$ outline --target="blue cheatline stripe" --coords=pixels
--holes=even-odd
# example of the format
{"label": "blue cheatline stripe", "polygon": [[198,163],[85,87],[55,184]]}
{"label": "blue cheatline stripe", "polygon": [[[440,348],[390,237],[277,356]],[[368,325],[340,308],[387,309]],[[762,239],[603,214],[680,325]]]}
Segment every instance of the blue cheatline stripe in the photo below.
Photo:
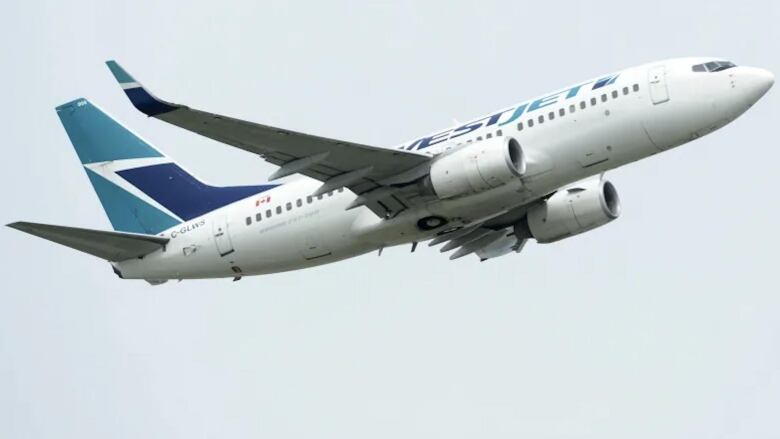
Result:
{"label": "blue cheatline stripe", "polygon": [[177,107],[169,105],[155,98],[144,89],[141,86],[124,90],[134,107],[148,116],[154,116],[172,111],[177,109]]}
{"label": "blue cheatline stripe", "polygon": [[234,202],[268,190],[279,185],[267,185],[220,187],[209,186],[196,179],[174,163],[160,164],[118,171],[119,175],[158,203],[184,220],[189,220]]}
{"label": "blue cheatline stripe", "polygon": [[125,159],[139,158],[162,157],[161,153],[135,135],[85,99],[78,99],[56,107],[57,113],[80,159],[82,164]]}
{"label": "blue cheatline stripe", "polygon": [[157,234],[182,222],[174,218],[126,191],[93,171],[85,167],[86,172],[114,229],[118,231],[149,234]]}
{"label": "blue cheatline stripe", "polygon": [[596,82],[592,88],[593,90],[604,87],[604,86],[613,84],[619,76],[619,74],[615,74],[617,75],[608,76],[600,79]]}
{"label": "blue cheatline stripe", "polygon": [[108,67],[118,82],[122,84],[135,82],[134,78],[130,75],[114,60],[106,61]]}

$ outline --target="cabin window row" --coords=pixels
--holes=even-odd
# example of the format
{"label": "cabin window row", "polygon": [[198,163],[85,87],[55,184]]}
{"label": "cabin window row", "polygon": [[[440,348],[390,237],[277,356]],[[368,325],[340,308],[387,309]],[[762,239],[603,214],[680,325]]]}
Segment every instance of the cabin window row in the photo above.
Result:
{"label": "cabin window row", "polygon": [[[293,202],[286,202],[284,205],[278,205],[274,208],[269,208],[264,211],[257,212],[254,216],[254,222],[261,222],[264,218],[266,219],[271,218],[274,214],[279,215],[286,211],[291,211],[293,208]],[[326,197],[332,197],[336,191],[340,193],[344,191],[344,188],[338,188],[340,189],[316,196],[309,195],[305,199],[306,204],[311,204],[316,200],[321,200]],[[302,198],[298,198],[295,202],[295,207],[301,207],[305,204]],[[247,226],[251,225],[253,221],[253,216],[247,216],[245,222]]]}
{"label": "cabin window row", "polygon": [[[578,105],[572,103],[568,108],[562,106],[557,112],[557,117],[562,117],[567,114],[571,114],[577,112],[577,105],[581,111],[588,107],[588,103],[592,106],[596,106],[599,100],[606,103],[609,98],[616,99],[621,95],[627,95],[632,91],[639,92],[639,84],[635,84],[630,88],[627,86],[623,87],[622,90],[615,89],[608,93],[604,93],[599,97],[592,97],[588,100],[581,100]],[[556,111],[551,111],[546,115],[542,114],[535,118],[529,118],[524,122],[522,121],[517,124],[517,130],[522,131],[525,127],[532,128],[537,124],[541,124],[548,120],[554,120],[556,117]]]}

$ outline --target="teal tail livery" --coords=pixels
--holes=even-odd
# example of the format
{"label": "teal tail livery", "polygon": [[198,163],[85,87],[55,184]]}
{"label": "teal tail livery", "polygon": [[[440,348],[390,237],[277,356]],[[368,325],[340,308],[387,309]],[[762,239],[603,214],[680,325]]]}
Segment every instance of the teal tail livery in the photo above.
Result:
{"label": "teal tail livery", "polygon": [[114,229],[118,231],[146,234],[157,234],[179,224],[246,197],[265,191],[274,185],[226,187],[216,187],[205,184],[194,177],[142,139],[123,126],[86,99],[78,99],[56,107],[57,113],[93,187]]}

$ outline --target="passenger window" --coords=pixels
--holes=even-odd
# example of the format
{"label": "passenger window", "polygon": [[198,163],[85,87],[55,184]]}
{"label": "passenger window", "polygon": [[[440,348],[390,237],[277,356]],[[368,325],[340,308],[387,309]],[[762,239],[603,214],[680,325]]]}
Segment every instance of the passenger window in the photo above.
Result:
{"label": "passenger window", "polygon": [[282,212],[282,208],[281,206],[277,206],[276,208],[276,212],[277,214],[281,214]]}
{"label": "passenger window", "polygon": [[633,87],[633,91],[635,92],[639,91],[639,86],[638,84],[634,84]]}
{"label": "passenger window", "polygon": [[548,117],[549,120],[553,120],[555,117],[555,112],[549,112]]}
{"label": "passenger window", "polygon": [[570,105],[569,109],[569,113],[574,113],[576,110],[576,106],[572,104],[573,105]]}
{"label": "passenger window", "polygon": [[323,195],[318,195],[317,198],[318,200],[322,200],[323,199]]}
{"label": "passenger window", "polygon": [[544,115],[540,115],[539,117],[538,115],[538,123],[544,123]]}
{"label": "passenger window", "polygon": [[307,202],[307,204],[311,204],[313,200],[313,197],[311,196],[307,196],[306,200]]}
{"label": "passenger window", "polygon": [[273,210],[269,209],[267,210],[266,211],[266,218],[271,218],[272,216],[272,211]]}
{"label": "passenger window", "polygon": [[298,198],[300,199],[297,199],[296,204],[297,207],[301,207],[303,204],[302,199]]}
{"label": "passenger window", "polygon": [[612,97],[613,99],[618,97],[619,94],[617,90],[613,90],[615,91],[612,91]]}
{"label": "passenger window", "polygon": [[595,106],[597,103],[597,99],[594,97],[590,99],[591,106]]}
{"label": "passenger window", "polygon": [[260,212],[258,212],[255,217],[255,219],[258,223],[259,222],[262,220],[262,213]]}
{"label": "passenger window", "polygon": [[523,129],[523,123],[521,122],[520,121],[517,125],[517,129],[518,131],[522,131]]}
{"label": "passenger window", "polygon": [[326,194],[330,197],[334,196],[333,195],[333,191],[330,191]]}
{"label": "passenger window", "polygon": [[629,91],[628,87],[624,87],[623,90],[622,89],[624,95],[626,95],[630,92]]}
{"label": "passenger window", "polygon": [[498,130],[496,133],[496,136],[501,136],[503,135],[502,130]]}
{"label": "passenger window", "polygon": [[286,205],[286,210],[288,211],[292,210],[292,204],[291,202],[287,202]]}
{"label": "passenger window", "polygon": [[530,128],[534,126],[534,121],[533,119],[529,119],[527,122],[528,127]]}
{"label": "passenger window", "polygon": [[251,221],[251,217],[246,217],[246,224],[247,226],[251,225],[252,219]]}
{"label": "passenger window", "polygon": [[487,133],[486,135],[486,139],[488,139],[492,138],[492,133]]}
{"label": "passenger window", "polygon": [[337,191],[337,192],[342,193],[344,190],[343,186],[341,189],[340,187]]}
{"label": "passenger window", "polygon": [[606,94],[602,94],[601,96],[601,100],[602,102],[606,102],[607,100],[607,96]]}
{"label": "passenger window", "polygon": [[559,116],[563,117],[566,113],[565,109],[564,108],[560,108],[562,109],[559,109]]}
{"label": "passenger window", "polygon": [[479,135],[476,139],[477,141],[481,141],[482,139],[481,135],[480,137]]}
{"label": "passenger window", "polygon": [[585,109],[586,107],[586,103],[585,101],[581,101],[580,103],[580,107],[581,109]]}

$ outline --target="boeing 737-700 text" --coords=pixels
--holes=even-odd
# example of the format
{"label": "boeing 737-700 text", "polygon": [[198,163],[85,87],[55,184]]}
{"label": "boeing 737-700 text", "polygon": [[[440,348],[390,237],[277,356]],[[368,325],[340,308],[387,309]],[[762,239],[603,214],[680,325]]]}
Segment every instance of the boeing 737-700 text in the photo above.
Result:
{"label": "boeing 737-700 text", "polygon": [[233,277],[288,271],[342,260],[390,246],[429,241],[454,259],[474,253],[481,261],[520,251],[529,239],[546,244],[603,226],[621,215],[617,189],[602,176],[607,171],[694,140],[730,123],[757,102],[774,84],[774,76],[768,71],[710,58],[678,58],[646,64],[579,83],[392,148],[386,148],[315,136],[205,112],[156,98],[113,60],[106,63],[132,104],[144,114],[255,154],[278,167],[269,180],[300,174],[285,184],[218,187],[202,182],[84,98],[76,99],[55,109],[115,231],[104,231],[25,222],[14,223],[9,226],[107,260],[121,279],[144,279],[155,285],[170,279]]}

